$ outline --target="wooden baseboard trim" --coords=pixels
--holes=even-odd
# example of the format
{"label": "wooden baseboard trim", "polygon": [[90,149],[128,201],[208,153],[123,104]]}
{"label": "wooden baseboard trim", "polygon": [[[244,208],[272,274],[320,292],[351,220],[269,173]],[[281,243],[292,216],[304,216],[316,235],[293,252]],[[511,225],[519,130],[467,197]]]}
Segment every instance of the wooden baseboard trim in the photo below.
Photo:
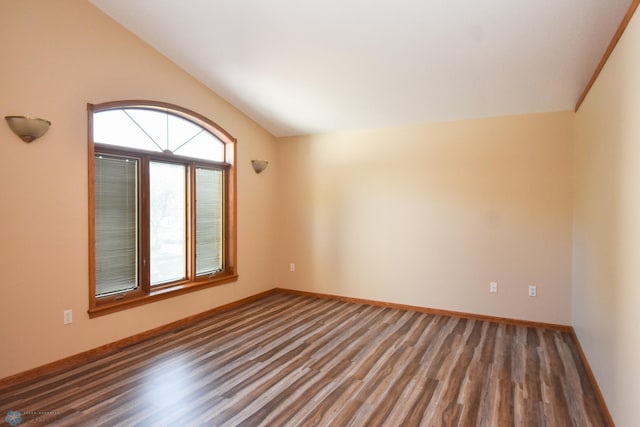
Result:
{"label": "wooden baseboard trim", "polygon": [[574,328],[572,327],[570,331],[577,348],[588,378],[594,391],[600,407],[605,417],[606,421],[608,427],[615,427],[615,424],[609,410],[603,395],[602,394],[594,374],[591,368]]}
{"label": "wooden baseboard trim", "polygon": [[102,346],[80,353],[1,379],[0,380],[0,390],[10,387],[16,384],[29,381],[42,376],[52,374],[81,363],[86,363],[134,344],[159,335],[176,330],[189,324],[198,321],[216,314],[262,298],[277,292],[273,289],[271,289],[203,312],[172,322]]}
{"label": "wooden baseboard trim", "polygon": [[281,288],[277,288],[273,291],[292,294],[350,302],[405,310],[421,312],[430,314],[493,322],[519,326],[534,327],[570,332],[573,330],[572,326],[556,324],[492,316],[431,308],[419,306],[408,305],[358,298],[347,297],[343,296]]}

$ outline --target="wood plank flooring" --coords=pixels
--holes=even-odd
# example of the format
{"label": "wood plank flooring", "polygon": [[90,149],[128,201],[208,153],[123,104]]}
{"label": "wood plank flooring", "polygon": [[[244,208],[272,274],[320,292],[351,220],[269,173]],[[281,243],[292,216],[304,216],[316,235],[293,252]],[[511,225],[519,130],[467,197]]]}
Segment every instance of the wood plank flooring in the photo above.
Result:
{"label": "wood plank flooring", "polygon": [[86,364],[0,390],[0,419],[10,410],[21,411],[23,424],[29,421],[58,426],[469,426],[602,426],[606,424],[570,333],[450,317],[281,293],[277,293],[216,315],[167,334],[152,338]]}

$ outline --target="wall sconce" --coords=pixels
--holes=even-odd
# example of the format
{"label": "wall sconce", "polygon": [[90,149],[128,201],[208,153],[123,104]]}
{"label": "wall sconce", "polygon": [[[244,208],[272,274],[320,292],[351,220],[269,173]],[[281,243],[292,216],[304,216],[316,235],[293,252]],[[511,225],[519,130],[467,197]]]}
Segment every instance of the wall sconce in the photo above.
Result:
{"label": "wall sconce", "polygon": [[6,116],[5,118],[11,130],[25,142],[29,143],[40,137],[46,133],[52,123],[47,120],[39,118],[34,118],[23,116]]}
{"label": "wall sconce", "polygon": [[252,165],[254,170],[256,174],[260,174],[263,170],[265,170],[269,163],[268,161],[262,160],[251,160]]}

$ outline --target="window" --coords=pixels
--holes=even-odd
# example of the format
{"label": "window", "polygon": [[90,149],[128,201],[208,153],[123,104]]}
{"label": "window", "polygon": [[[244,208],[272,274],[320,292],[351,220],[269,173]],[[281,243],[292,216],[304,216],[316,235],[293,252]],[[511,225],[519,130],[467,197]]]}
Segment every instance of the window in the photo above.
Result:
{"label": "window", "polygon": [[90,316],[96,316],[214,285],[236,280],[235,173],[235,139],[214,123],[198,114],[170,104],[138,101],[89,105],[89,158]]}

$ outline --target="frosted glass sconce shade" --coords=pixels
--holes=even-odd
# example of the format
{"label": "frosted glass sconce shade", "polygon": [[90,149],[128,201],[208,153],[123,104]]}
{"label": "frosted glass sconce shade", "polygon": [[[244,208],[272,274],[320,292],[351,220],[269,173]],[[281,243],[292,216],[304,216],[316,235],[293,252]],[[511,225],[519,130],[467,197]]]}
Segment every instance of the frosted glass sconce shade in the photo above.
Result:
{"label": "frosted glass sconce shade", "polygon": [[9,126],[15,134],[19,136],[22,140],[29,143],[33,141],[46,133],[52,123],[47,120],[39,118],[34,118],[23,116],[6,116],[5,118]]}
{"label": "frosted glass sconce shade", "polygon": [[251,160],[252,165],[254,170],[257,174],[259,174],[264,170],[265,170],[268,165],[269,162],[264,160]]}

